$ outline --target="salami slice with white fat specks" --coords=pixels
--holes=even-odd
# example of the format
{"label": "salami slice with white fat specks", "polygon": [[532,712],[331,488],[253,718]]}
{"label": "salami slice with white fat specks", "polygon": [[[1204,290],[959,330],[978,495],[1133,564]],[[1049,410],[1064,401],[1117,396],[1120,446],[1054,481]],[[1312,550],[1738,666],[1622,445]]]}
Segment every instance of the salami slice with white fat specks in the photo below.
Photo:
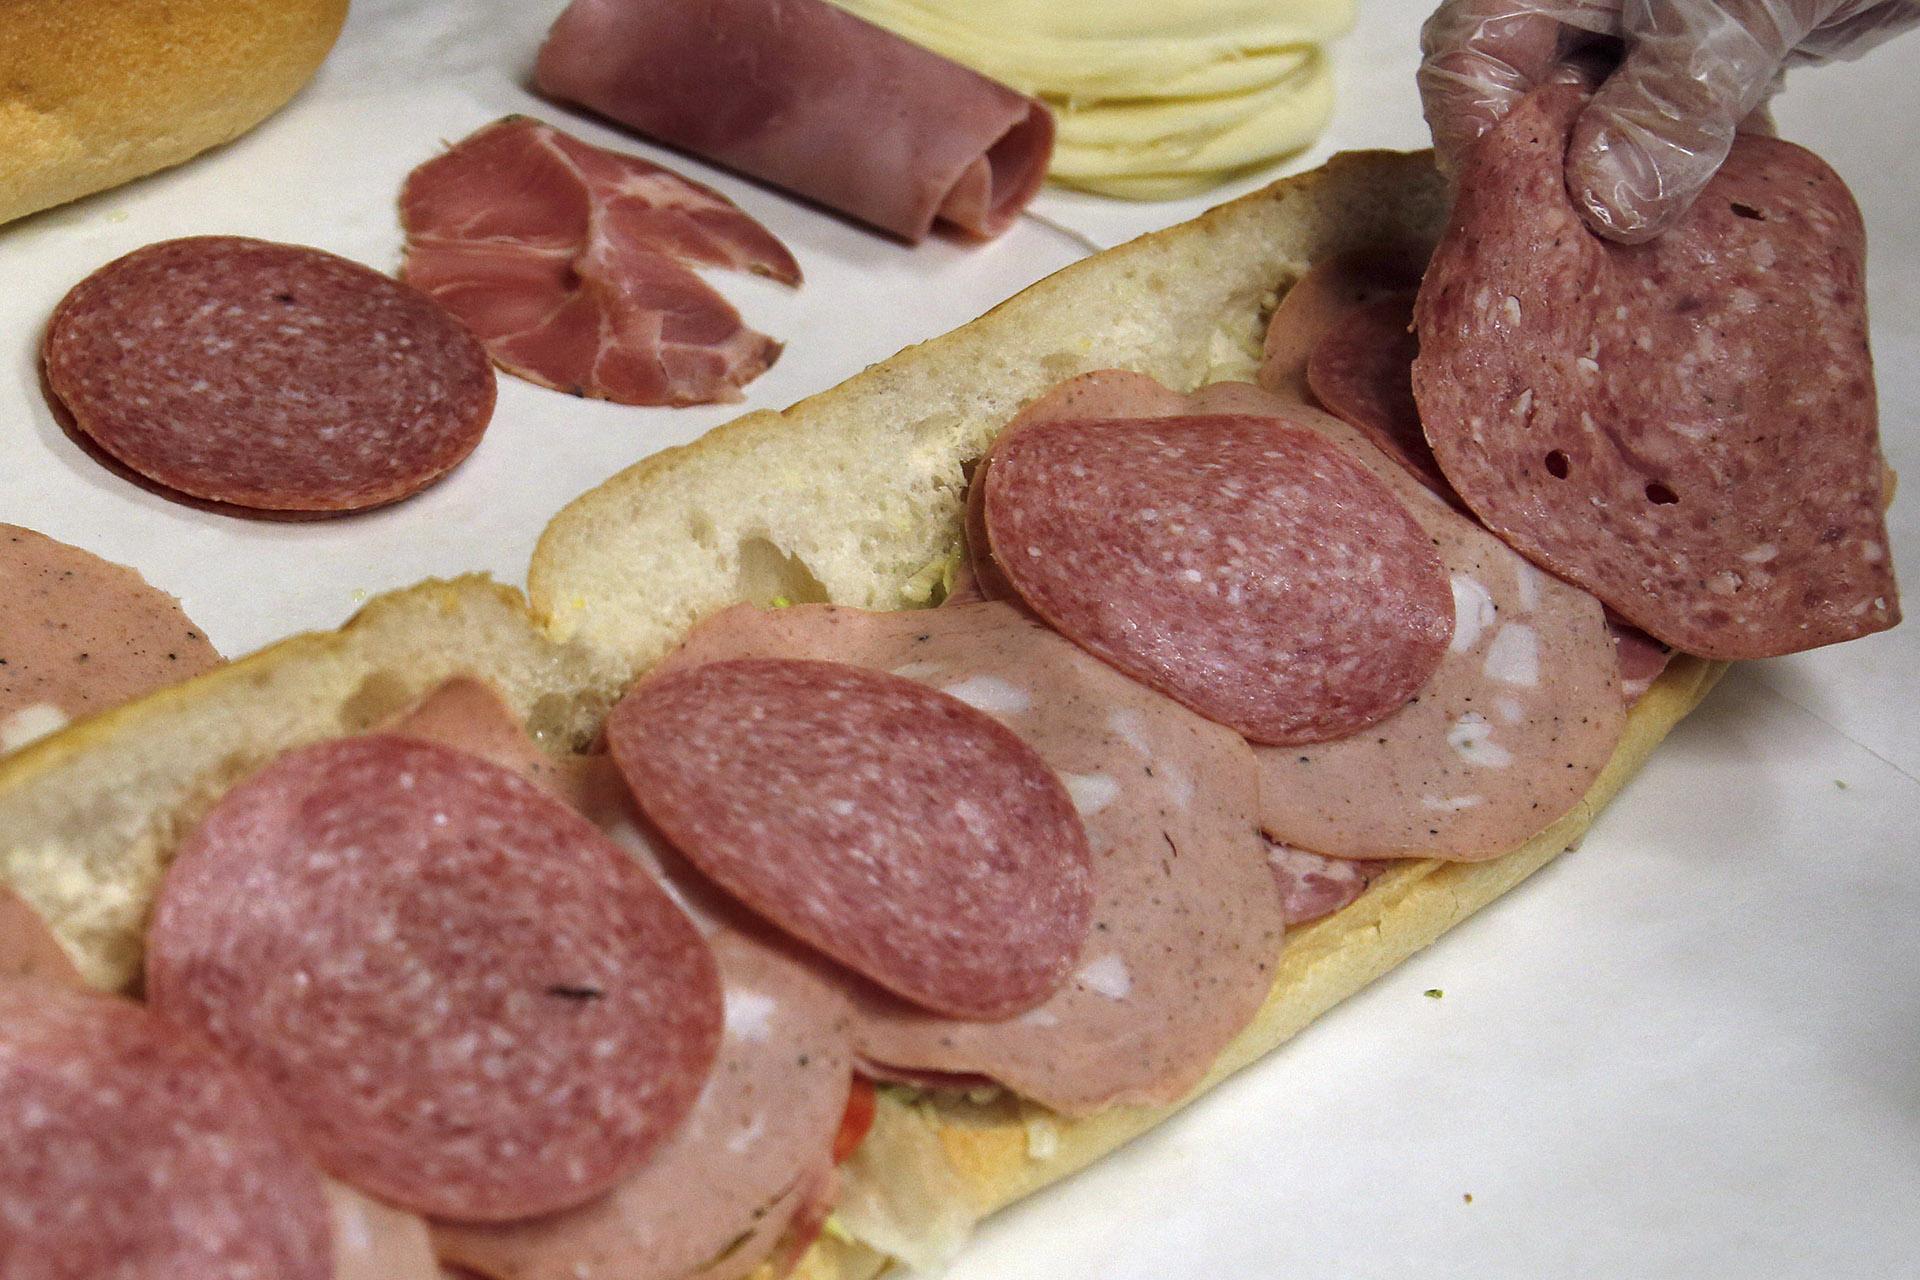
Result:
{"label": "salami slice with white fat specks", "polygon": [[202,1032],[277,1088],[323,1167],[341,1179],[409,1209],[456,1220],[510,1220],[572,1206],[605,1191],[670,1136],[699,1095],[720,1040],[721,998],[714,958],[696,929],[637,865],[595,827],[533,784],[498,766],[430,742],[375,734],[292,751],[230,791],[186,840],[163,883],[149,939],[147,992],[155,1011]]}
{"label": "salami slice with white fat specks", "polygon": [[629,692],[607,720],[611,752],[645,816],[700,869],[761,915],[891,991],[939,1013],[987,1019],[1016,1015],[1047,998],[1067,976],[1090,928],[1091,876],[1087,838],[1063,783],[1021,739],[978,709],[907,680],[833,662],[748,659],[707,664],[649,677]]}
{"label": "salami slice with white fat specks", "polygon": [[1427,681],[1449,642],[1451,611],[1446,575],[1424,533],[1397,496],[1340,448],[1277,412],[1262,416],[1224,414],[1130,418],[1052,417],[1014,425],[994,444],[983,479],[986,528],[995,563],[1024,602],[1059,632],[1151,687],[1259,743],[1299,743],[1338,738],[1390,714]]}
{"label": "salami slice with white fat specks", "polygon": [[1844,183],[1812,153],[1773,138],[1741,134],[1716,176],[1677,226],[1643,246],[1619,246],[1589,233],[1563,186],[1568,134],[1585,100],[1580,86],[1553,84],[1527,97],[1467,156],[1451,221],[1418,295],[1419,356],[1413,374],[1422,420],[1443,472],[1488,526],[1541,565],[1589,590],[1628,620],[1681,651],[1722,659],[1759,658],[1832,643],[1891,627],[1900,616],[1882,511],[1885,496],[1866,323],[1863,224]]}
{"label": "salami slice with white fat specks", "polygon": [[1574,806],[1609,760],[1625,723],[1612,645],[1598,600],[1549,576],[1433,493],[1344,422],[1301,402],[1299,388],[1277,396],[1245,383],[1217,383],[1185,397],[1140,374],[1104,370],[1065,382],[1022,412],[1026,422],[1089,412],[1141,418],[1198,414],[1275,415],[1313,430],[1355,459],[1398,496],[1446,568],[1452,634],[1430,679],[1389,716],[1364,729],[1327,742],[1253,748],[1261,770],[1261,825],[1271,838],[1320,853],[1347,858],[1439,857],[1464,860],[1491,858],[1520,845]]}
{"label": "salami slice with white fat specks", "polygon": [[328,1207],[320,1178],[266,1092],[199,1039],[123,999],[89,993],[44,980],[0,977],[0,1268],[10,1280],[56,1280],[108,1276],[126,1280],[332,1280]]}
{"label": "salami slice with white fat specks", "polygon": [[316,249],[237,237],[204,235],[150,245],[109,263],[76,285],[56,308],[43,342],[47,384],[81,433],[112,459],[162,488],[198,499],[269,512],[344,512],[389,503],[413,494],[447,473],[475,448],[494,408],[495,380],[485,351],[461,325],[423,293],[350,260]]}
{"label": "salami slice with white fat specks", "polygon": [[947,1090],[995,1082],[1056,1111],[1081,1116],[1126,1103],[1167,1103],[1187,1094],[1254,1014],[1270,989],[1282,935],[1281,908],[1256,830],[1258,805],[1256,763],[1245,741],[1123,675],[1009,603],[992,602],[883,613],[821,604],[764,610],[743,604],[705,620],[667,660],[669,666],[766,656],[836,659],[912,679],[972,704],[1019,734],[1065,781],[1093,849],[1093,928],[1070,977],[1050,999],[1019,1017],[990,1022],[939,1017],[862,983],[854,989],[856,1042],[867,1070],[881,1077]]}

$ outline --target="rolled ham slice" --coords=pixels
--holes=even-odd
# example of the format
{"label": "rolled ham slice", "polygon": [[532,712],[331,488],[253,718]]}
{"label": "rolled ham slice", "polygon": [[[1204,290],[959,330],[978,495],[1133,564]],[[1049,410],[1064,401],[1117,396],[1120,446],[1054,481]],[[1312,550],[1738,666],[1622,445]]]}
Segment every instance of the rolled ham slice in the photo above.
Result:
{"label": "rolled ham slice", "polygon": [[580,104],[656,140],[770,183],[908,240],[923,240],[937,221],[964,235],[987,238],[1006,230],[1040,187],[1051,155],[1055,124],[1044,104],[818,0],[575,0],[554,25],[539,55],[535,83],[547,95]]}

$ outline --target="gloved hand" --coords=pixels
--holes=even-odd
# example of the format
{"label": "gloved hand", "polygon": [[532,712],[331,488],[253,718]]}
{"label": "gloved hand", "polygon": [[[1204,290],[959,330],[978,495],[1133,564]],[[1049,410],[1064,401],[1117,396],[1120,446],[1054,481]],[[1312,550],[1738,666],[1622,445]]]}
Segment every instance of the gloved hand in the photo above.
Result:
{"label": "gloved hand", "polygon": [[1576,125],[1568,155],[1567,188],[1596,232],[1634,244],[1655,237],[1679,217],[1722,163],[1741,125],[1766,127],[1764,106],[1787,66],[1853,57],[1920,20],[1920,0],[1445,0],[1423,27],[1419,88],[1443,172],[1450,172],[1470,143],[1491,127],[1527,90],[1564,71],[1568,54],[1603,37],[1617,40],[1625,52]]}

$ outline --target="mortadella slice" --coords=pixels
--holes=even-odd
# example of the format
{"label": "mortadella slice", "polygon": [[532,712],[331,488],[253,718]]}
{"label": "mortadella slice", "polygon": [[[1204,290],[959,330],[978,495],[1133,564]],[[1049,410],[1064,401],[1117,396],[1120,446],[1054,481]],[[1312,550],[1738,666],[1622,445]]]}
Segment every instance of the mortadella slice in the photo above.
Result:
{"label": "mortadella slice", "polygon": [[1446,575],[1423,530],[1393,491],[1336,443],[1271,406],[1257,414],[1023,415],[998,438],[976,483],[984,490],[984,524],[993,564],[1022,601],[1056,630],[1133,677],[1258,743],[1319,742],[1346,735],[1391,713],[1427,681],[1446,648],[1452,619]]}
{"label": "mortadella slice", "polygon": [[333,1245],[333,1280],[443,1280],[426,1222],[415,1215],[380,1202],[330,1177],[324,1181]]}
{"label": "mortadella slice", "polygon": [[291,751],[228,792],[183,843],[163,882],[148,941],[147,994],[157,1012],[202,1032],[277,1088],[323,1167],[343,1180],[414,1211],[465,1220],[509,1220],[576,1205],[609,1189],[673,1134],[703,1088],[721,1034],[721,991],[711,949],[667,896],[593,825],[519,775],[436,743],[379,733]]}
{"label": "mortadella slice", "polygon": [[1088,933],[1092,855],[1063,782],[1021,738],[967,703],[903,679],[832,661],[748,658],[657,670],[630,690],[607,719],[605,734],[613,757],[645,817],[688,860],[760,916],[886,988],[951,1017],[1002,1018],[1033,1008],[1063,983]]}
{"label": "mortadella slice", "polygon": [[1361,731],[1317,745],[1255,748],[1261,768],[1262,826],[1275,840],[1322,854],[1350,858],[1434,857],[1478,861],[1514,849],[1574,806],[1608,761],[1625,725],[1613,647],[1598,600],[1539,571],[1517,553],[1437,497],[1347,425],[1321,411],[1245,384],[1221,383],[1184,397],[1139,374],[1104,370],[1063,383],[1022,412],[1024,421],[1059,415],[1279,414],[1336,442],[1399,496],[1445,564],[1451,589],[1452,636],[1430,680],[1395,713]]}
{"label": "mortadella slice", "polygon": [[1118,1103],[1169,1102],[1188,1091],[1258,1008],[1271,983],[1282,933],[1280,900],[1256,830],[1256,786],[1251,751],[1237,736],[1133,682],[1005,603],[980,603],[884,614],[814,604],[767,611],[739,605],[703,622],[667,662],[677,666],[755,655],[834,658],[917,680],[978,707],[1021,735],[1065,780],[1095,850],[1093,928],[1068,981],[1051,999],[1017,1018],[991,1022],[938,1018],[863,985],[857,989],[856,1040],[863,1059],[883,1077],[962,1086],[988,1079],[1065,1114],[1087,1114]]}
{"label": "mortadella slice", "polygon": [[41,979],[0,977],[0,1227],[0,1258],[8,1277],[126,1277],[130,1280],[257,1280],[333,1280],[328,1211],[320,1176],[298,1144],[292,1126],[258,1084],[198,1038],[122,998],[89,993]]}
{"label": "mortadella slice", "polygon": [[939,222],[965,235],[988,238],[1006,230],[1041,186],[1051,154],[1055,122],[1043,104],[819,0],[575,0],[556,22],[539,54],[535,83],[551,97],[581,104],[644,135],[760,179],[916,243]]}
{"label": "mortadella slice", "polygon": [[1721,168],[1679,224],[1646,245],[1618,246],[1589,232],[1564,187],[1565,148],[1585,98],[1580,85],[1552,84],[1526,97],[1467,155],[1451,220],[1420,290],[1414,385],[1427,434],[1446,477],[1489,527],[1544,567],[1586,588],[1648,634],[1685,652],[1724,660],[1780,655],[1887,629],[1900,617],[1883,509],[1884,493],[1863,281],[1865,241],[1859,212],[1840,178],[1812,153],[1774,138],[1742,133]]}
{"label": "mortadella slice", "polygon": [[19,978],[36,978],[76,987],[83,985],[81,976],[71,957],[40,915],[11,888],[0,883],[0,979]]}
{"label": "mortadella slice", "polygon": [[6,600],[6,624],[0,631],[0,754],[7,753],[74,720],[211,669],[222,659],[173,597],[147,583],[136,571],[25,528],[0,523],[0,599]]}

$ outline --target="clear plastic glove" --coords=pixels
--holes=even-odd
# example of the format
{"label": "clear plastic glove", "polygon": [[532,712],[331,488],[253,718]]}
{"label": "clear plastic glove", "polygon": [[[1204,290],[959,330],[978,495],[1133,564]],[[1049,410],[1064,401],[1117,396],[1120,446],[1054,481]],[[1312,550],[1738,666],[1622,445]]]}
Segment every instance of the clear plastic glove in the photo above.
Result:
{"label": "clear plastic glove", "polygon": [[1767,128],[1764,106],[1788,66],[1854,57],[1920,20],[1918,0],[1446,0],[1423,27],[1419,88],[1442,169],[1450,173],[1466,147],[1494,124],[1528,89],[1566,71],[1569,54],[1604,40],[1616,41],[1622,57],[1577,123],[1568,154],[1567,188],[1597,233],[1634,244],[1655,237],[1679,217],[1722,163],[1739,128]]}

